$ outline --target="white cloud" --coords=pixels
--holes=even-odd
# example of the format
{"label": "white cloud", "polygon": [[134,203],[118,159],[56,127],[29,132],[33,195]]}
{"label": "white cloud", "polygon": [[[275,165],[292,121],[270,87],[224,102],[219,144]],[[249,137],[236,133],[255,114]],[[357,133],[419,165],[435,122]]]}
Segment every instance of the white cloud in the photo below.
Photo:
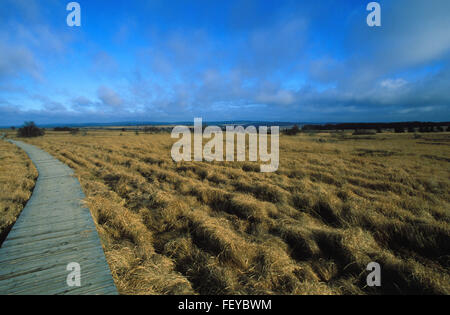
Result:
{"label": "white cloud", "polygon": [[33,53],[27,48],[22,46],[17,46],[5,45],[0,42],[0,78],[14,78],[23,75],[30,75],[37,80],[41,78],[40,68]]}
{"label": "white cloud", "polygon": [[396,89],[400,88],[404,86],[408,83],[406,80],[400,78],[398,79],[387,79],[380,82],[381,87],[383,87],[389,89]]}
{"label": "white cloud", "polygon": [[121,95],[117,94],[114,90],[105,86],[100,86],[98,89],[97,93],[99,98],[104,105],[107,105],[113,107],[118,107],[122,106],[124,102],[120,96]]}

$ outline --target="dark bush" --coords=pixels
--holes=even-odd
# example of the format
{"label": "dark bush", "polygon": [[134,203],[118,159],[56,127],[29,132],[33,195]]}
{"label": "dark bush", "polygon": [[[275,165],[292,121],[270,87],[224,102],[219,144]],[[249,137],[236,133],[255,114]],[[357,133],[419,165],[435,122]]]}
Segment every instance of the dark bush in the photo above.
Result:
{"label": "dark bush", "polygon": [[291,135],[290,136],[296,135],[300,132],[300,128],[296,125],[295,124],[292,128],[288,129],[287,129],[283,132],[287,135]]}
{"label": "dark bush", "polygon": [[355,130],[352,135],[374,135],[378,132],[375,130]]}
{"label": "dark bush", "polygon": [[68,127],[56,127],[53,129],[55,132],[70,131],[70,128]]}
{"label": "dark bush", "polygon": [[57,127],[53,128],[53,131],[58,132],[69,132],[74,135],[79,133],[80,129],[81,128],[73,128],[65,126],[66,127]]}
{"label": "dark bush", "polygon": [[37,137],[42,136],[45,134],[44,130],[43,130],[36,126],[37,125],[33,122],[25,122],[23,127],[19,128],[18,131],[18,136],[21,137]]}
{"label": "dark bush", "polygon": [[55,127],[53,130],[57,132],[71,131],[73,129],[69,127]]}
{"label": "dark bush", "polygon": [[157,127],[145,127],[144,129],[144,133],[156,133],[160,131]]}
{"label": "dark bush", "polygon": [[71,134],[74,135],[78,134],[80,131],[80,129],[78,128],[72,128],[70,131]]}

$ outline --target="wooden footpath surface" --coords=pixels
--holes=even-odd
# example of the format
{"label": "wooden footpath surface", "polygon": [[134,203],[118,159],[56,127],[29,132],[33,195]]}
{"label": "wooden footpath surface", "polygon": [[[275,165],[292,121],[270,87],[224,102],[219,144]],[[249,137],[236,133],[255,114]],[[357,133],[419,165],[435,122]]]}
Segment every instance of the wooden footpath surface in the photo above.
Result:
{"label": "wooden footpath surface", "polygon": [[[44,151],[34,146],[18,141],[8,140],[21,148],[26,152],[37,168],[39,175],[32,195],[0,249],[0,295],[19,294],[45,295],[62,294],[118,294],[104,254],[97,231],[89,210],[80,203],[85,197],[78,180],[73,175],[73,170]],[[81,286],[69,286],[67,280],[73,270],[67,268],[69,263],[77,263],[80,267]]]}

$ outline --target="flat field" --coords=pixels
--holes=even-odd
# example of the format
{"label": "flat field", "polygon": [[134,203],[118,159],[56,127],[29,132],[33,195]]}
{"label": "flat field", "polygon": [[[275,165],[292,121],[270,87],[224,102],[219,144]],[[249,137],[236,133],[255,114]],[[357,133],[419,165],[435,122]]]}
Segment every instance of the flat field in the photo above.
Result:
{"label": "flat field", "polygon": [[[259,163],[241,162],[173,162],[170,152],[174,140],[167,134],[139,134],[116,131],[88,131],[86,135],[49,132],[44,137],[24,140],[40,147],[75,169],[87,197],[86,202],[93,214],[116,285],[122,294],[420,294],[450,294],[450,133],[404,134],[383,133],[370,136],[353,136],[349,133],[283,135],[280,139],[280,167],[276,173],[259,173]],[[381,264],[382,286],[375,288],[366,287],[367,264],[373,261]]]}

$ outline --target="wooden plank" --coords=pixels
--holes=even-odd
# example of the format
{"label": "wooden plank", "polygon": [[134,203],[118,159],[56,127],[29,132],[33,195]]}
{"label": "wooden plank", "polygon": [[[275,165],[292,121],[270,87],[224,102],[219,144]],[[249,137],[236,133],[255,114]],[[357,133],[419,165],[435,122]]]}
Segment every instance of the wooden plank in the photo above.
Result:
{"label": "wooden plank", "polygon": [[[22,257],[32,257],[37,254],[41,254],[47,251],[55,250],[64,248],[64,246],[84,244],[85,242],[89,242],[97,244],[97,242],[90,237],[86,237],[85,240],[81,240],[75,235],[67,235],[60,238],[52,239],[52,242],[34,242],[30,244],[22,244],[19,246],[14,246],[4,249],[5,256],[0,262],[5,262]],[[52,248],[46,245],[50,244]]]}
{"label": "wooden plank", "polygon": [[[0,249],[0,294],[117,294],[117,290],[114,284],[109,267],[106,261],[97,231],[89,210],[83,205],[82,201],[85,197],[78,181],[73,175],[73,170],[47,153],[33,146],[22,142],[9,140],[26,152],[37,168],[39,175],[32,196]],[[69,287],[66,281],[70,271],[66,270],[67,265],[73,261],[81,265],[81,287]]]}
{"label": "wooden plank", "polygon": [[[34,269],[32,273],[24,273],[17,276],[18,277],[7,279],[10,281],[5,281],[5,288],[10,293],[17,290],[25,290],[30,287],[29,283],[36,283],[36,287],[43,285],[48,286],[49,281],[56,282],[61,281],[66,282],[67,272],[64,265],[60,265],[44,270]],[[81,279],[81,283],[91,283],[94,278],[96,283],[99,277],[106,278],[110,275],[105,273],[103,268],[98,262],[100,258],[94,260],[88,265],[82,262],[82,269],[83,275]],[[61,288],[56,288],[57,290],[61,290]],[[64,291],[68,288],[62,288]],[[81,286],[80,289],[84,289]]]}
{"label": "wooden plank", "polygon": [[[11,294],[35,294],[42,295],[42,292],[47,292],[44,294],[69,294],[73,292],[72,294],[91,294],[87,291],[91,291],[93,286],[96,285],[100,287],[105,286],[111,287],[112,278],[108,275],[99,275],[100,270],[84,271],[85,277],[89,279],[95,278],[95,282],[85,281],[81,277],[81,286],[79,290],[75,288],[69,290],[66,284],[66,278],[68,276],[61,273],[51,278],[45,278],[44,283],[40,280],[30,281],[25,285],[13,287],[10,290]],[[51,289],[49,289],[49,284],[52,284]]]}

